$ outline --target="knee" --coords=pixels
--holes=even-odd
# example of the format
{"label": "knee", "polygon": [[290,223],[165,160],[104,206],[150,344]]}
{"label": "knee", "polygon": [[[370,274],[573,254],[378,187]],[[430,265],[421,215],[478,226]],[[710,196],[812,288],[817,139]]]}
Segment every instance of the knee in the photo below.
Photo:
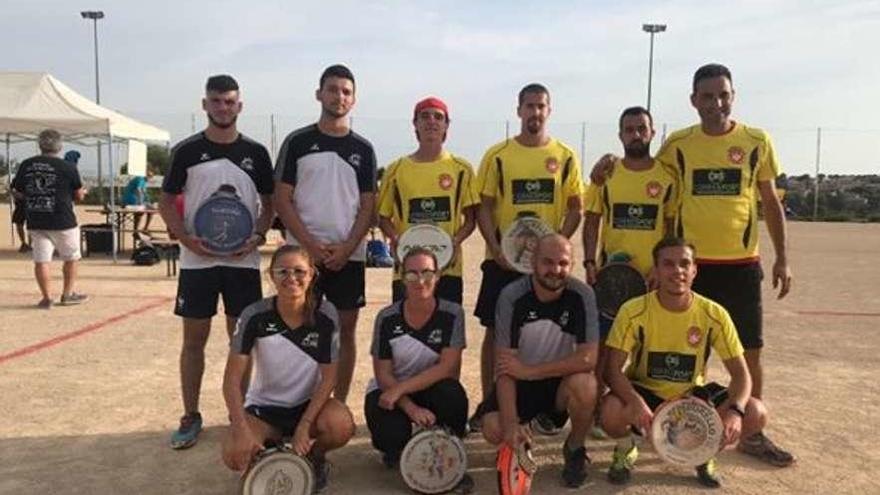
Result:
{"label": "knee", "polygon": [[600,417],[602,429],[610,436],[614,438],[619,438],[624,436],[628,433],[629,425],[625,412],[625,404],[616,395],[608,393],[602,400],[600,404]]}
{"label": "knee", "polygon": [[345,405],[335,399],[329,399],[323,408],[316,421],[316,427],[318,431],[318,435],[327,439],[329,444],[333,446],[340,446],[344,445],[354,436],[356,428],[352,414]]}
{"label": "knee", "polygon": [[764,429],[768,422],[769,416],[767,408],[761,400],[753,398],[750,398],[746,404],[745,413],[745,417],[743,421],[743,432],[747,434],[755,433]]}
{"label": "knee", "polygon": [[563,381],[570,398],[570,405],[580,409],[594,409],[597,396],[597,382],[594,373],[577,373],[566,377]]}

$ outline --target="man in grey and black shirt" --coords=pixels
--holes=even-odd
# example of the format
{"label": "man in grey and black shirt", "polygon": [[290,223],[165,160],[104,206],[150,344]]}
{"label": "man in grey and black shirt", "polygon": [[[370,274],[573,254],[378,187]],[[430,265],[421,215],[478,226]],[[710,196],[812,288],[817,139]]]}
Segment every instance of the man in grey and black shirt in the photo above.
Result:
{"label": "man in grey and black shirt", "polygon": [[594,372],[598,350],[598,316],[593,291],[584,283],[569,276],[573,264],[571,243],[564,237],[555,233],[541,238],[533,260],[533,274],[511,283],[502,291],[497,304],[495,321],[496,389],[483,406],[487,412],[483,420],[483,432],[487,441],[494,444],[505,443],[515,446],[529,441],[529,433],[524,424],[540,414],[548,414],[560,427],[571,417],[571,431],[563,445],[564,466],[561,478],[568,487],[580,487],[587,478],[584,440],[590,426],[597,399],[597,384]]}

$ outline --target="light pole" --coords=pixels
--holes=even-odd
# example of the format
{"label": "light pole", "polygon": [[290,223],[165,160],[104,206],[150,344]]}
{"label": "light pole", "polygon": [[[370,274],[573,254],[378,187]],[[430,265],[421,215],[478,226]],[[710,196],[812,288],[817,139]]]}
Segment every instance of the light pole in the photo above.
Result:
{"label": "light pole", "polygon": [[653,59],[654,35],[657,33],[664,32],[667,26],[664,24],[643,24],[642,30],[650,34],[650,43],[649,66],[648,79],[647,102],[646,110],[650,111],[651,107],[652,81]]}
{"label": "light pole", "polygon": [[[98,51],[97,21],[104,18],[104,11],[82,11],[80,16],[84,19],[93,21],[94,56],[95,60],[95,76],[96,98],[96,103],[100,104],[99,62]],[[102,172],[102,161],[101,144],[99,139],[97,145],[97,164],[98,186],[98,194],[100,202],[103,204],[104,199],[102,185],[103,187]]]}

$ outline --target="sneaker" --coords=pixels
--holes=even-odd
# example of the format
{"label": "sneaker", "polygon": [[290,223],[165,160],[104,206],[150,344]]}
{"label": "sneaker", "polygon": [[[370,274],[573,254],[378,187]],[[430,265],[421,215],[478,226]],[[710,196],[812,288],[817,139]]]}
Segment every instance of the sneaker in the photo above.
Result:
{"label": "sneaker", "polygon": [[485,414],[484,407],[483,403],[480,403],[477,407],[474,413],[468,420],[467,425],[467,429],[469,433],[477,433],[481,432],[482,424],[482,419]]}
{"label": "sneaker", "polygon": [[591,437],[596,440],[605,440],[609,438],[607,434],[601,427],[597,422],[591,427],[590,432]]}
{"label": "sneaker", "polygon": [[399,468],[399,456],[395,456],[387,453],[382,453],[382,462],[387,469],[395,470]]}
{"label": "sneaker", "polygon": [[562,474],[563,481],[566,487],[571,488],[577,488],[583,485],[587,478],[587,471],[586,466],[588,459],[585,447],[582,446],[570,451],[566,441],[563,445],[563,452],[564,464]]}
{"label": "sneaker", "polygon": [[469,474],[465,473],[461,481],[448,493],[452,493],[462,495],[466,495],[471,494],[474,490],[475,486],[475,482]]}
{"label": "sneaker", "polygon": [[327,487],[330,468],[330,466],[325,457],[315,457],[311,455],[307,455],[308,459],[312,465],[315,480],[313,493],[318,493]]}
{"label": "sneaker", "polygon": [[529,424],[531,429],[536,433],[547,436],[554,436],[558,434],[562,431],[562,428],[558,426],[550,415],[544,413],[540,413],[532,419]]}
{"label": "sneaker", "polygon": [[49,309],[53,306],[53,301],[50,299],[43,299],[37,304],[37,308],[44,309]]}
{"label": "sneaker", "polygon": [[199,412],[195,412],[186,414],[180,418],[179,428],[172,433],[171,438],[171,448],[177,450],[186,449],[193,446],[197,442],[197,438],[202,428],[202,418]]}
{"label": "sneaker", "polygon": [[626,452],[621,452],[616,445],[613,455],[612,462],[609,468],[608,474],[608,478],[611,483],[620,485],[628,482],[631,478],[631,472],[634,467],[635,463],[638,458],[638,450],[637,445],[633,444]]}
{"label": "sneaker", "polygon": [[713,458],[706,463],[696,467],[697,478],[700,484],[708,488],[720,488],[721,484],[721,480],[717,472],[717,461]]}
{"label": "sneaker", "polygon": [[762,432],[759,432],[744,439],[739,442],[738,449],[741,452],[756,457],[766,463],[779,467],[786,467],[792,465],[795,461],[794,455],[782,449],[773,442]]}
{"label": "sneaker", "polygon": [[89,299],[89,295],[73,292],[69,293],[71,294],[61,296],[60,305],[64,306],[77,305],[83,303]]}

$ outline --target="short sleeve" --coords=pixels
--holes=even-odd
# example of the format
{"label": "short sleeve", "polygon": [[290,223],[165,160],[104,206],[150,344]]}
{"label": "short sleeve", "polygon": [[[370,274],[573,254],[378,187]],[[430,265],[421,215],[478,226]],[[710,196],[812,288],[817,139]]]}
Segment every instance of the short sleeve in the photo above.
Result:
{"label": "short sleeve", "polygon": [[563,167],[564,179],[562,186],[566,201],[573,197],[581,198],[583,194],[583,181],[580,164],[578,159],[572,152],[567,159],[566,163]]}
{"label": "short sleeve", "polygon": [[629,308],[628,309],[626,303],[620,310],[615,318],[608,337],[605,343],[606,346],[622,351],[628,354],[632,352],[636,345],[636,339]]}
{"label": "short sleeve", "polygon": [[767,135],[763,147],[758,170],[758,181],[773,181],[781,172],[781,168],[775,150],[775,148],[770,137]]}
{"label": "short sleeve", "polygon": [[[514,303],[512,293],[510,290],[502,290],[496,305],[495,318],[495,347],[516,348],[516,343],[512,342],[512,316]],[[512,285],[506,286],[509,289]]]}
{"label": "short sleeve", "polygon": [[380,187],[377,205],[378,215],[390,218],[394,217],[394,195],[396,188],[396,174],[400,160],[398,160],[386,167]]}
{"label": "short sleeve", "polygon": [[586,192],[584,196],[584,211],[590,213],[603,214],[604,210],[602,201],[601,200],[601,188],[595,184],[591,184],[586,188]]}
{"label": "short sleeve", "polygon": [[373,193],[377,191],[377,163],[375,153],[372,146],[368,146],[361,158],[360,164],[357,168],[357,176],[359,191],[362,193]]}
{"label": "short sleeve", "polygon": [[182,154],[179,145],[173,148],[171,152],[169,168],[163,179],[162,190],[167,193],[177,195],[183,192],[187,179],[187,170],[188,164],[184,163]]}
{"label": "short sleeve", "polygon": [[382,310],[377,316],[374,325],[373,337],[370,352],[373,357],[379,359],[393,359],[392,350],[388,336],[385,331],[386,323],[388,319],[386,310]]}
{"label": "short sleeve", "polygon": [[461,191],[460,202],[460,208],[463,209],[476,205],[480,203],[479,194],[475,192],[475,183],[473,169],[469,162],[461,161],[461,182],[459,186]]}
{"label": "short sleeve", "polygon": [[276,161],[275,171],[275,180],[281,182],[294,186],[296,185],[297,175],[297,157],[292,148],[293,135],[289,135],[283,142]]}
{"label": "short sleeve", "polygon": [[584,328],[583,343],[589,343],[598,342],[599,336],[598,310],[594,292],[588,286],[584,286],[580,292],[585,317]]}
{"label": "short sleeve", "polygon": [[234,332],[230,341],[230,345],[231,351],[239,354],[246,355],[250,354],[256,339],[257,332],[254,317],[258,312],[256,305],[251,305],[244,309],[237,320]]}
{"label": "short sleeve", "polygon": [[274,179],[271,158],[266,148],[259,145],[258,159],[254,162],[255,182],[257,190],[261,195],[271,195],[274,191]]}
{"label": "short sleeve", "polygon": [[495,159],[496,155],[493,150],[489,150],[483,158],[478,172],[476,190],[477,194],[493,198],[497,196],[498,188],[498,180],[497,165]]}
{"label": "short sleeve", "polygon": [[465,327],[464,323],[465,319],[463,308],[460,306],[456,305],[455,316],[453,322],[453,326],[449,343],[449,347],[459,349],[464,349],[466,346]]}
{"label": "short sleeve", "polygon": [[716,306],[717,310],[713,312],[717,320],[719,326],[718,331],[712,332],[710,344],[722,361],[740,356],[744,354],[744,350],[740,341],[734,324],[728,312],[720,306]]}
{"label": "short sleeve", "polygon": [[338,313],[334,305],[326,300],[322,300],[318,309],[319,312],[326,316],[326,318],[318,320],[322,326],[319,330],[320,335],[329,335],[329,351],[326,355],[329,359],[327,362],[321,361],[321,364],[328,364],[337,362],[338,358],[340,343],[340,327]]}

